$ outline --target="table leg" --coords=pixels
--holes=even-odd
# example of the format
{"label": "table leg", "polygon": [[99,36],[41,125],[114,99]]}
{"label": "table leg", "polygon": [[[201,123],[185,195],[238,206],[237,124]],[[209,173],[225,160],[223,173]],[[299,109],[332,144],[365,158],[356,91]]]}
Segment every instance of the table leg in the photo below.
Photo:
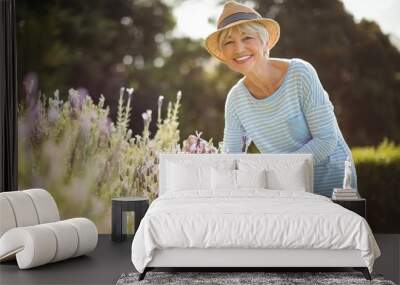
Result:
{"label": "table leg", "polygon": [[135,207],[135,234],[136,232],[137,231],[141,221],[143,218],[148,208],[148,204],[143,203]]}
{"label": "table leg", "polygon": [[123,211],[121,203],[117,203],[113,201],[112,204],[112,241],[122,241],[123,239],[123,230],[122,226],[123,220]]}

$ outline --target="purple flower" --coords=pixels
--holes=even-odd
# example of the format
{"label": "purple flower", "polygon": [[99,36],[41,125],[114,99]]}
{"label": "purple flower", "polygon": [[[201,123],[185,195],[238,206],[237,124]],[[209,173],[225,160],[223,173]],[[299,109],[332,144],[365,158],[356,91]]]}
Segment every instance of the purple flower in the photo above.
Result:
{"label": "purple flower", "polygon": [[202,140],[202,142],[201,140],[199,144],[198,142],[197,149],[197,153],[205,153],[206,144],[205,141]]}
{"label": "purple flower", "polygon": [[85,88],[81,87],[77,89],[77,92],[80,98],[85,99],[87,95],[88,96],[89,95],[88,90]]}
{"label": "purple flower", "polygon": [[38,77],[36,73],[30,72],[25,77],[23,81],[23,83],[26,93],[27,96],[29,96],[37,93],[38,83]]}
{"label": "purple flower", "polygon": [[189,152],[192,153],[196,153],[197,149],[196,145],[194,144],[190,145],[189,146]]}
{"label": "purple flower", "polygon": [[145,122],[147,122],[149,118],[148,114],[146,113],[148,112],[144,112],[143,114],[142,112],[142,117]]}
{"label": "purple flower", "polygon": [[152,110],[147,110],[146,112],[142,113],[142,117],[145,123],[149,123],[151,121],[152,115]]}
{"label": "purple flower", "polygon": [[58,108],[54,107],[56,106],[51,106],[48,111],[48,120],[51,124],[52,123],[59,119],[60,116]]}
{"label": "purple flower", "polygon": [[215,153],[218,151],[217,150],[213,145],[211,141],[209,142],[201,138],[202,132],[195,131],[196,135],[189,135],[187,139],[183,141],[182,146],[182,151],[188,153],[198,154],[211,153]]}
{"label": "purple flower", "polygon": [[76,110],[82,110],[82,107],[88,95],[88,91],[84,88],[80,88],[77,90],[75,90],[71,88],[69,91],[69,97],[70,103],[72,108]]}
{"label": "purple flower", "polygon": [[32,105],[29,109],[29,114],[30,120],[35,121],[37,121],[40,117],[40,115],[42,111],[43,110],[42,105],[40,101],[39,100],[36,104]]}
{"label": "purple flower", "polygon": [[71,88],[70,90],[69,88],[69,98],[70,104],[73,109],[76,109],[80,107],[80,102],[78,94],[76,90]]}

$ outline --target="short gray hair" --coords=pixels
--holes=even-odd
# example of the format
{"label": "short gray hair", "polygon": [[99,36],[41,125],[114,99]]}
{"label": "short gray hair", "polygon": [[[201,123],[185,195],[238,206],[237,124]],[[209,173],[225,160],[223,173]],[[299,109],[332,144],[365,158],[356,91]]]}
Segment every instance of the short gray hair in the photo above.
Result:
{"label": "short gray hair", "polygon": [[239,31],[250,33],[256,33],[259,37],[259,38],[264,45],[269,41],[269,34],[267,30],[264,25],[261,24],[256,22],[245,22],[245,23],[237,25],[222,31],[220,34],[218,39],[219,49],[222,50],[222,46],[225,39],[231,35],[234,29],[239,29]]}

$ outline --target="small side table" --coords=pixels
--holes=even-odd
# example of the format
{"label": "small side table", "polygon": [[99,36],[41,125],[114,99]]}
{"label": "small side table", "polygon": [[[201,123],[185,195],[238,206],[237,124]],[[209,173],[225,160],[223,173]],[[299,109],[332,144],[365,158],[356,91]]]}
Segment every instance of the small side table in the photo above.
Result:
{"label": "small side table", "polygon": [[126,239],[126,234],[123,233],[126,232],[126,212],[133,211],[135,214],[135,231],[138,229],[139,225],[147,210],[149,206],[149,201],[147,198],[139,197],[121,197],[117,198],[112,198],[112,241],[122,241]]}
{"label": "small side table", "polygon": [[350,210],[356,213],[366,219],[366,199],[362,198],[358,198],[360,199],[348,200],[332,199],[333,202],[338,204],[345,208]]}

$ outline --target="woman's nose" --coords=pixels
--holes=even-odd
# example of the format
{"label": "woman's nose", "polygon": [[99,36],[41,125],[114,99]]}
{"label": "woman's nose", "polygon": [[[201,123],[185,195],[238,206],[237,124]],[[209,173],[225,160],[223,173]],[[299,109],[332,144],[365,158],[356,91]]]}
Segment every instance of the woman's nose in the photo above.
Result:
{"label": "woman's nose", "polygon": [[244,47],[243,43],[241,41],[237,41],[236,43],[235,41],[234,48],[235,53],[239,53],[243,51]]}

